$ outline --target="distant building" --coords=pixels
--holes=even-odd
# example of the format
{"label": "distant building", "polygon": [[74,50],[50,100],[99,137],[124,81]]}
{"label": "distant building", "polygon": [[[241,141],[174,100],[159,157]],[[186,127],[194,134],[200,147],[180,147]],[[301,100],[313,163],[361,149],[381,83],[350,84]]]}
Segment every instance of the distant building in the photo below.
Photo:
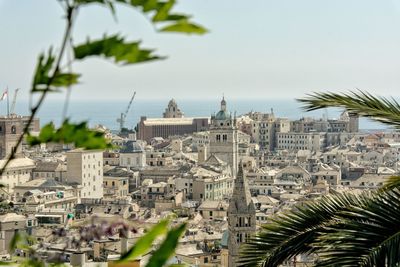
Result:
{"label": "distant building", "polygon": [[138,125],[138,139],[143,140],[149,143],[153,137],[158,137],[167,138],[171,136],[190,134],[200,131],[208,130],[209,126],[209,118],[152,118],[142,117]]}
{"label": "distant building", "polygon": [[84,199],[101,199],[103,196],[103,151],[99,150],[92,150],[76,149],[67,152],[67,183],[73,184],[77,184],[82,185],[81,198]]}
{"label": "distant building", "polygon": [[237,262],[239,258],[239,249],[241,244],[245,243],[256,230],[256,211],[255,206],[251,197],[247,181],[240,162],[232,196],[229,203],[228,214],[228,229],[229,233],[228,246],[228,266],[233,267],[237,266]]}
{"label": "distant building", "polygon": [[[16,157],[21,156],[22,152],[22,143],[17,147],[16,145],[19,138],[23,132],[25,126],[28,122],[29,118],[28,116],[23,116],[11,115],[4,117],[0,117],[0,159],[7,157],[14,150],[17,152]],[[30,132],[39,132],[40,130],[39,119],[35,118],[32,123],[29,129]]]}
{"label": "distant building", "polygon": [[227,163],[230,167],[232,171],[233,176],[236,175],[237,166],[238,162],[238,130],[236,126],[236,119],[228,112],[226,102],[224,97],[221,102],[221,108],[219,112],[211,117],[211,121],[209,137],[209,148],[211,156],[215,156],[219,159]]}
{"label": "distant building", "polygon": [[182,118],[184,115],[184,113],[179,109],[177,104],[175,100],[176,99],[171,99],[168,104],[168,106],[163,114],[163,118]]}
{"label": "distant building", "polygon": [[253,140],[266,150],[272,151],[276,149],[277,145],[276,134],[281,133],[290,132],[290,121],[285,118],[276,118],[272,110],[271,109],[271,113],[252,112],[248,114],[249,118],[252,120],[251,125],[251,135]]}
{"label": "distant building", "polygon": [[119,157],[119,166],[125,167],[129,169],[132,168],[142,168],[146,166],[146,154],[144,150],[143,145],[141,142],[137,141],[127,141],[122,147],[120,150]]}
{"label": "distant building", "polygon": [[[4,186],[4,188],[0,189],[0,194],[3,198],[7,198],[9,194],[13,194],[14,187],[25,183],[31,180],[32,175],[32,171],[35,167],[35,162],[28,158],[16,158],[11,161],[8,165],[5,170],[0,177],[0,181]],[[4,166],[7,160],[0,160],[0,169]]]}
{"label": "distant building", "polygon": [[276,134],[277,142],[277,150],[287,150],[291,151],[304,150],[317,151],[321,151],[325,148],[326,144],[326,133],[320,132],[288,132],[284,133],[280,132]]}

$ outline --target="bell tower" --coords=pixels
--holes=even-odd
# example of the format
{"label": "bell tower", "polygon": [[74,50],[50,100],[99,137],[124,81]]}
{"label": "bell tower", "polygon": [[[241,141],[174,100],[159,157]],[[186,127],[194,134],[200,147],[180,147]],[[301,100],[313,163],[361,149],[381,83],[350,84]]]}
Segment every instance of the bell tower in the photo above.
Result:
{"label": "bell tower", "polygon": [[232,117],[231,113],[227,109],[227,105],[226,101],[223,96],[221,103],[220,110],[217,114],[211,116],[210,135],[210,143],[209,147],[210,151],[210,155],[214,155],[225,162],[230,166],[232,172],[232,176],[235,177],[237,171],[238,159],[238,130],[236,124],[236,118]]}
{"label": "bell tower", "polygon": [[229,203],[228,214],[228,230],[229,234],[228,241],[228,267],[234,267],[238,265],[236,263],[239,258],[239,251],[240,245],[246,242],[252,234],[254,234],[256,230],[256,213],[254,204],[252,200],[246,177],[243,172],[242,163],[240,162],[236,179],[235,180],[233,193]]}

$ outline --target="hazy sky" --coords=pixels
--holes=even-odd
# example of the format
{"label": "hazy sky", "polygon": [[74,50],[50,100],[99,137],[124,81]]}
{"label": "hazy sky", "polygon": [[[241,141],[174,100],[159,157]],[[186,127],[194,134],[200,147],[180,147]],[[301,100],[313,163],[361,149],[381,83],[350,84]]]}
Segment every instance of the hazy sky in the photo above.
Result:
{"label": "hazy sky", "polygon": [[[86,36],[99,37],[105,32],[110,34],[120,32],[127,36],[129,40],[143,40],[144,46],[157,49],[158,54],[170,56],[167,60],[119,68],[105,60],[93,59],[74,64],[74,70],[83,73],[82,84],[74,88],[73,99],[116,99],[129,98],[133,89],[137,91],[137,98],[214,98],[224,93],[231,98],[294,98],[312,91],[332,90],[339,91],[358,88],[383,95],[399,96],[400,80],[400,0],[254,0],[248,1],[226,0],[181,0],[176,10],[194,14],[194,20],[210,28],[210,33],[200,37],[174,34],[156,33],[150,23],[140,14],[131,9],[120,7],[118,11],[119,21],[115,22],[107,9],[91,6],[81,10],[74,31],[75,43],[86,40]],[[61,9],[56,0],[0,0],[0,91],[8,85],[10,89],[22,87],[21,98],[26,99],[38,53],[52,45],[59,46],[64,25]]]}

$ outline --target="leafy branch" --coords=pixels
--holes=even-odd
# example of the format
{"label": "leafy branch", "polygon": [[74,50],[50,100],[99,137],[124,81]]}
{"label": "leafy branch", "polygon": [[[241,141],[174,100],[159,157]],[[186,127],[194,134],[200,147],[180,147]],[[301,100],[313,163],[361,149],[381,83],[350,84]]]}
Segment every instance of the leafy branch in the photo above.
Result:
{"label": "leafy branch", "polygon": [[[75,130],[83,125],[70,125],[68,120],[64,122],[60,129],[51,128],[53,140],[48,136],[51,125],[46,125],[44,131],[43,129],[37,139],[29,135],[29,130],[34,118],[49,92],[55,92],[61,87],[68,87],[78,83],[79,74],[62,71],[61,63],[68,45],[71,39],[72,28],[79,8],[91,4],[97,4],[102,5],[110,9],[115,18],[116,16],[115,4],[120,4],[137,9],[144,14],[152,14],[151,23],[164,25],[157,31],[164,32],[172,32],[192,34],[203,34],[207,32],[205,28],[192,22],[189,15],[175,13],[171,12],[177,1],[173,0],[163,1],[155,0],[60,0],[59,2],[64,9],[65,13],[66,25],[60,49],[57,55],[53,55],[53,50],[49,49],[47,55],[43,53],[39,56],[32,84],[31,93],[40,93],[40,96],[35,106],[31,108],[31,113],[21,135],[16,142],[16,147],[20,146],[24,137],[28,135],[30,144],[38,144],[47,141],[52,142],[67,141],[59,137],[65,131],[67,126],[76,127]],[[140,41],[132,42],[126,42],[124,38],[117,35],[112,36],[93,41],[88,40],[85,44],[81,44],[73,47],[75,59],[81,60],[91,56],[101,56],[113,59],[115,63],[129,64],[133,64],[156,60],[164,59],[164,57],[158,56],[153,54],[154,50],[140,48]],[[98,147],[90,145],[84,142],[86,148],[103,148],[105,143],[98,140],[104,138],[88,130],[84,133],[91,138],[95,138],[90,142],[98,144]],[[11,161],[15,158],[16,150],[13,150],[7,158],[6,162],[0,170],[0,175],[2,174]],[[82,131],[76,131],[78,133],[72,141],[76,145],[81,145],[77,140],[83,136]],[[76,134],[74,131],[70,134]]]}
{"label": "leafy branch", "polygon": [[[15,146],[16,147],[20,146],[25,135],[29,134],[29,129],[36,114],[40,107],[44,101],[47,94],[51,89],[54,82],[58,85],[60,85],[61,80],[70,84],[69,80],[61,79],[60,77],[65,77],[65,74],[60,74],[60,64],[66,48],[67,42],[71,34],[73,23],[73,17],[76,10],[76,6],[70,5],[68,1],[66,1],[67,6],[66,11],[66,18],[67,22],[60,50],[57,57],[57,60],[51,75],[48,76],[54,62],[54,58],[52,55],[50,49],[48,58],[45,64],[43,64],[44,57],[42,54],[39,58],[39,62],[37,66],[33,81],[31,92],[32,93],[39,91],[41,94],[38,101],[35,106],[31,108],[31,113],[21,135],[18,139]],[[16,150],[12,150],[11,154],[7,158],[6,162],[0,170],[0,175],[2,175],[9,163],[14,159],[16,154]],[[37,81],[43,86],[43,90],[37,90]],[[74,76],[68,76],[71,78]]]}

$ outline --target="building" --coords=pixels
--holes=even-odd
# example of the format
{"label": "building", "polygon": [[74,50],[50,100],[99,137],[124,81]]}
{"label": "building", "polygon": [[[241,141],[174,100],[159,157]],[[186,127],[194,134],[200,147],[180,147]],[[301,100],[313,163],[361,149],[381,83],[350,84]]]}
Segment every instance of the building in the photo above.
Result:
{"label": "building", "polygon": [[300,132],[302,133],[294,132],[278,132],[277,135],[277,149],[280,150],[296,151],[301,150],[308,150],[317,152],[321,151],[325,148],[326,140],[326,133],[320,132]]}
{"label": "building", "polygon": [[142,116],[137,126],[138,132],[138,139],[143,140],[149,143],[152,138],[157,137],[167,138],[171,136],[183,135],[187,134],[191,134],[195,132],[204,131],[208,129],[209,125],[209,118],[187,118],[183,117],[183,113],[178,107],[176,102],[173,98],[169,103],[168,106],[163,114],[163,118],[149,118]]}
{"label": "building", "polygon": [[247,181],[240,163],[234,186],[233,194],[229,202],[228,215],[228,229],[229,233],[228,248],[229,251],[228,256],[228,267],[234,267],[238,265],[236,263],[239,258],[239,248],[241,244],[245,243],[247,239],[249,239],[250,235],[254,234],[256,230],[256,211],[250,192]]}
{"label": "building", "polygon": [[27,219],[25,216],[14,213],[9,213],[0,216],[0,253],[4,254],[5,253],[12,253],[14,249],[10,246],[15,234],[20,233],[26,233],[27,229]]}
{"label": "building", "polygon": [[210,142],[209,147],[210,155],[215,156],[219,159],[227,163],[230,167],[234,176],[237,172],[238,158],[238,130],[236,126],[236,120],[227,110],[227,106],[224,97],[221,102],[221,108],[219,112],[211,117],[211,120],[209,138]]}
{"label": "building", "polygon": [[129,178],[127,177],[121,177],[115,176],[117,177],[109,176],[104,176],[103,179],[104,188],[103,190],[104,198],[114,199],[127,197],[129,192]]}
{"label": "building", "polygon": [[171,136],[190,134],[195,132],[207,130],[209,126],[209,118],[152,118],[142,117],[138,125],[138,139],[143,140],[149,143],[152,138],[157,137],[167,138]]}
{"label": "building", "polygon": [[146,154],[144,150],[143,145],[141,142],[137,141],[127,141],[122,147],[120,150],[119,157],[119,166],[124,167],[128,169],[133,168],[142,168],[146,166]]}
{"label": "building", "polygon": [[38,161],[35,168],[32,172],[32,178],[36,179],[43,178],[51,178],[61,182],[65,180],[66,176],[66,164],[65,166],[62,162],[54,161]]}
{"label": "building", "polygon": [[67,164],[67,177],[66,182],[72,184],[77,184],[82,185],[81,198],[83,199],[87,198],[92,199],[101,199],[103,196],[103,151],[99,150],[92,150],[77,149],[66,152]]}
{"label": "building", "polygon": [[184,113],[179,109],[177,104],[175,100],[176,99],[171,99],[168,104],[168,106],[163,114],[163,118],[182,118],[184,115]]}
{"label": "building", "polygon": [[[3,198],[7,198],[11,194],[13,193],[14,187],[25,183],[31,180],[32,175],[32,171],[35,167],[35,162],[28,158],[16,158],[11,161],[6,168],[0,177],[0,182],[5,187],[0,190],[0,194]],[[4,160],[0,160],[0,168],[3,168],[6,162],[5,158]]]}
{"label": "building", "polygon": [[285,118],[276,118],[272,110],[271,109],[271,113],[252,112],[247,115],[252,120],[251,129],[251,133],[252,139],[264,149],[266,150],[273,151],[275,150],[277,145],[276,142],[276,134],[280,132],[290,132],[290,121]]}
{"label": "building", "polygon": [[[14,115],[0,117],[0,159],[7,157],[15,149],[17,157],[22,155],[22,142],[18,146],[16,145],[18,140],[22,134],[25,126],[28,122],[30,116],[20,116],[13,114]],[[39,119],[33,119],[32,123],[29,129],[30,132],[40,132]]]}

